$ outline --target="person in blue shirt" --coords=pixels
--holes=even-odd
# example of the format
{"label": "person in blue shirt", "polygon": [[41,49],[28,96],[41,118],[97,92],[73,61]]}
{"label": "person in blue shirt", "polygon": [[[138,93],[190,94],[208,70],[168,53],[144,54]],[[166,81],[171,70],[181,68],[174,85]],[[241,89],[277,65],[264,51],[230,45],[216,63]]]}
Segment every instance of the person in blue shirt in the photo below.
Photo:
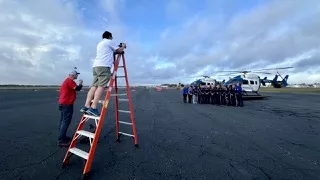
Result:
{"label": "person in blue shirt", "polygon": [[184,103],[187,103],[187,98],[189,90],[189,89],[186,85],[183,89],[183,99]]}
{"label": "person in blue shirt", "polygon": [[237,83],[236,88],[235,86],[235,91],[237,99],[237,103],[236,106],[244,107],[243,106],[242,92],[242,88],[240,83]]}

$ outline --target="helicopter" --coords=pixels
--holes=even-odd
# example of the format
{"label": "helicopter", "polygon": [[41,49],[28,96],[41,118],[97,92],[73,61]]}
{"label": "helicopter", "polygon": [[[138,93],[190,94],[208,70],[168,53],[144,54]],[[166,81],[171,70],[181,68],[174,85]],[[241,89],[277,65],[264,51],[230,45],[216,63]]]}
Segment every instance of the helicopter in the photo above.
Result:
{"label": "helicopter", "polygon": [[[261,80],[261,84],[264,86],[266,86],[266,83],[270,83],[274,88],[278,88],[287,87],[288,84],[287,81],[289,77],[289,75],[287,75],[283,78],[279,72],[278,71],[273,80],[268,80],[266,76],[265,78]],[[281,81],[277,81],[278,77],[279,75],[282,79]]]}
{"label": "helicopter", "polygon": [[[204,78],[195,80],[195,81],[190,84],[192,86],[206,86],[225,85],[223,86],[236,85],[237,83],[241,83],[242,85],[243,92],[247,95],[247,92],[251,92],[258,94],[258,91],[260,87],[260,77],[254,74],[246,74],[250,72],[248,71],[240,71],[240,73],[244,73],[243,74],[236,76],[232,78],[230,76],[230,78],[226,83],[225,79],[221,81],[217,81],[216,79],[210,78],[210,76],[203,75]],[[239,72],[237,71],[231,71],[234,72]],[[223,71],[221,72],[225,72],[227,71]],[[268,73],[266,74],[270,74],[272,73]],[[220,76],[224,76],[226,75],[222,75]]]}
{"label": "helicopter", "polygon": [[211,86],[209,85],[213,86],[217,84],[221,84],[225,83],[225,80],[221,81],[217,81],[216,79],[211,78],[211,77],[206,75],[202,75],[203,78],[202,79],[198,79],[191,83],[190,85],[197,86],[206,86],[204,85]]}
{"label": "helicopter", "polygon": [[247,92],[251,92],[256,94],[259,95],[258,92],[261,86],[261,83],[264,87],[266,83],[271,83],[276,89],[276,87],[287,86],[287,80],[289,76],[289,75],[284,76],[286,77],[281,81],[277,81],[278,73],[281,76],[278,71],[274,79],[272,80],[268,80],[266,76],[264,79],[260,79],[260,77],[255,73],[264,74],[272,74],[269,72],[262,72],[265,71],[270,70],[285,69],[294,68],[292,67],[281,67],[283,68],[278,68],[262,69],[254,71],[218,71],[221,72],[232,72],[231,74],[237,73],[241,73],[242,74],[229,79],[228,81],[224,83],[224,86],[235,85],[238,83],[241,83],[244,94],[247,95]]}
{"label": "helicopter", "polygon": [[[200,77],[204,77],[201,79],[200,80],[199,76],[194,76],[188,77],[186,78],[197,78],[196,80],[191,83],[190,84],[190,85],[195,86],[213,85],[217,84],[219,82],[217,81],[209,76],[205,75],[201,75]],[[185,85],[179,82],[177,86],[178,86],[178,89],[180,89],[185,86]]]}

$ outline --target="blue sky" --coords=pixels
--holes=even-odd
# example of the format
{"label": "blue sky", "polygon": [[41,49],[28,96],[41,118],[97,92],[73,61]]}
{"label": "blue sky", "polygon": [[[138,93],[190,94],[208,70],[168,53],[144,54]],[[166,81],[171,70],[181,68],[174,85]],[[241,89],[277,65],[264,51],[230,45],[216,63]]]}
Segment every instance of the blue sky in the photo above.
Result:
{"label": "blue sky", "polygon": [[[175,26],[178,24],[182,23],[195,15],[204,16],[223,16],[223,21],[218,23],[223,23],[228,20],[228,18],[235,14],[247,11],[265,2],[262,0],[247,0],[243,2],[241,1],[220,0],[211,2],[208,0],[127,0],[122,4],[116,7],[117,13],[122,22],[133,31],[139,30],[143,35],[140,40],[142,44],[149,44],[154,45],[162,32],[168,27]],[[105,27],[101,25],[101,17],[105,17],[111,21],[110,15],[101,4],[101,0],[84,1],[86,0],[79,0],[79,9],[83,14],[84,20],[88,28],[95,28],[99,29]],[[210,4],[211,8],[207,8],[207,4]],[[215,24],[214,20],[212,23]]]}
{"label": "blue sky", "polygon": [[[320,2],[316,0],[303,1],[279,0],[248,0],[244,1],[226,0],[92,0],[48,0],[44,1],[30,0],[24,0],[8,1],[0,0],[0,53],[0,59],[3,65],[0,69],[1,83],[46,84],[60,84],[72,67],[77,66],[82,73],[80,77],[87,84],[91,83],[91,74],[92,61],[95,56],[95,47],[100,39],[103,31],[108,30],[113,32],[115,42],[128,42],[127,55],[127,63],[130,82],[137,84],[191,82],[195,76],[205,74],[220,79],[225,77],[217,76],[217,71],[228,70],[244,70],[290,66],[296,67],[281,73],[290,75],[288,83],[315,82],[320,82],[320,20],[314,17],[320,17]],[[14,65],[19,65],[19,72]]]}

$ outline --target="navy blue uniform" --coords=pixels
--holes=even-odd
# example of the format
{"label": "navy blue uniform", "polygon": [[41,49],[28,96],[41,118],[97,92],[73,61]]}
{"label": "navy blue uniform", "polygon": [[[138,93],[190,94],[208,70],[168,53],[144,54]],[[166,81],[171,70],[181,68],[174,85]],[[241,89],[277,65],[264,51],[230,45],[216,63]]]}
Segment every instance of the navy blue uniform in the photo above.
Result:
{"label": "navy blue uniform", "polygon": [[235,90],[236,94],[237,102],[236,106],[238,106],[242,107],[243,106],[242,93],[242,87],[240,86],[236,86]]}

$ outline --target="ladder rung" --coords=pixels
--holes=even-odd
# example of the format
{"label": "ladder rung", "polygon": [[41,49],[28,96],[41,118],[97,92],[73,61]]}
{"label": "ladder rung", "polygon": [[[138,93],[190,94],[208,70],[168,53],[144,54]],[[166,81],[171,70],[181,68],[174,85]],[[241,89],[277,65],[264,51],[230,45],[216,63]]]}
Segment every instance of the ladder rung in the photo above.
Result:
{"label": "ladder rung", "polygon": [[110,96],[124,96],[128,94],[124,93],[122,94],[113,94]]}
{"label": "ladder rung", "polygon": [[88,153],[80,149],[74,147],[74,148],[69,149],[69,153],[70,152],[87,160],[89,155]]}
{"label": "ladder rung", "polygon": [[118,112],[129,113],[130,113],[130,111],[122,110],[118,110]]}
{"label": "ladder rung", "polygon": [[84,117],[91,119],[99,120],[100,117],[98,116],[99,117],[95,116],[84,114]]}
{"label": "ladder rung", "polygon": [[119,121],[119,123],[128,125],[132,125],[132,123],[127,122]]}
{"label": "ladder rung", "polygon": [[80,130],[76,132],[79,134],[90,138],[94,138],[94,133],[89,132],[84,130]]}
{"label": "ladder rung", "polygon": [[118,66],[119,68],[123,68],[125,66]]}
{"label": "ladder rung", "polygon": [[134,137],[134,135],[122,132],[119,132],[119,134],[122,134],[128,136]]}
{"label": "ladder rung", "polygon": [[118,89],[124,89],[128,87],[125,86],[117,86]]}
{"label": "ladder rung", "polygon": [[117,99],[120,101],[129,101],[129,99]]}
{"label": "ladder rung", "polygon": [[118,78],[125,78],[125,76],[115,76]]}
{"label": "ladder rung", "polygon": [[[103,105],[104,101],[105,100],[99,100],[98,103],[102,103]],[[93,101],[94,100],[91,100],[91,104]]]}

